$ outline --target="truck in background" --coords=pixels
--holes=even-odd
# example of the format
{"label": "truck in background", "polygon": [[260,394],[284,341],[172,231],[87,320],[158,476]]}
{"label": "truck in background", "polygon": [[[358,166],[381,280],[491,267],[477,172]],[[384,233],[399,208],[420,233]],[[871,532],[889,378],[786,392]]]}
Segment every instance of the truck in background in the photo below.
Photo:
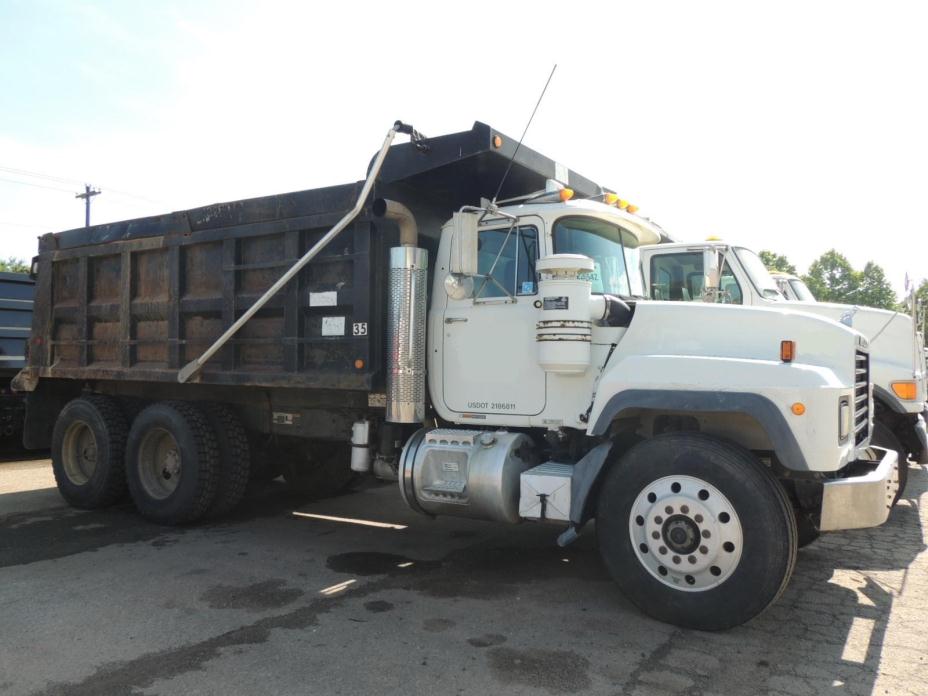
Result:
{"label": "truck in background", "polygon": [[27,273],[0,272],[0,451],[20,449],[25,411],[23,395],[12,391],[11,381],[26,364],[26,353],[32,321],[34,282]]}
{"label": "truck in background", "polygon": [[[303,452],[289,476],[323,483],[349,470],[394,478],[407,505],[426,515],[450,515],[510,523],[550,523],[567,545],[595,518],[600,555],[622,591],[651,617],[696,629],[723,629],[743,623],[767,608],[785,590],[798,555],[797,518],[808,514],[822,530],[876,526],[885,522],[896,487],[896,452],[871,446],[870,358],[867,338],[847,326],[806,313],[723,305],[688,306],[644,300],[639,248],[662,239],[658,227],[614,204],[614,193],[485,125],[430,139],[397,121],[360,182],[230,203],[47,235],[40,240],[36,305],[28,364],[14,381],[28,396],[24,441],[31,447],[49,446],[61,495],[78,508],[104,507],[128,493],[143,516],[176,525],[227,512],[241,499],[254,453]],[[397,133],[409,134],[411,142],[393,145]]]}
{"label": "truck in background", "polygon": [[776,283],[782,295],[789,301],[808,302],[816,302],[817,300],[803,280],[796,275],[779,271],[770,271],[770,274]]}
{"label": "truck in background", "polygon": [[875,410],[873,443],[898,451],[900,459],[900,486],[897,497],[902,495],[907,478],[906,460],[910,458],[922,464],[928,463],[928,437],[925,430],[928,417],[928,372],[921,338],[912,317],[903,312],[816,301],[803,282],[794,276],[769,273],[754,251],[720,241],[710,240],[692,243],[679,242],[642,247],[642,266],[650,297],[657,299],[695,301],[798,310],[823,316],[853,327],[865,335],[870,343]]}

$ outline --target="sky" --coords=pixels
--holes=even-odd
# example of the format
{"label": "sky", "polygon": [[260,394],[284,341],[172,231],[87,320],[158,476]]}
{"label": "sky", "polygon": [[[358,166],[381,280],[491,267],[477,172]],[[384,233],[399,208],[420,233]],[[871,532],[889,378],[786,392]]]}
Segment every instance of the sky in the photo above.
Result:
{"label": "sky", "polygon": [[559,66],[524,143],[621,194],[681,241],[710,237],[784,254],[803,272],[818,255],[834,247],[860,269],[870,259],[881,265],[900,294],[904,277],[928,278],[928,225],[921,211],[928,187],[927,5],[911,2],[560,2],[372,3],[240,2],[236,0],[91,2],[0,0],[0,256],[32,257],[40,234],[83,226],[83,202],[73,197],[87,182],[103,191],[92,200],[92,223],[120,220],[224,201],[359,180],[393,120],[404,119],[429,136],[465,130],[477,119],[518,138],[554,63]]}

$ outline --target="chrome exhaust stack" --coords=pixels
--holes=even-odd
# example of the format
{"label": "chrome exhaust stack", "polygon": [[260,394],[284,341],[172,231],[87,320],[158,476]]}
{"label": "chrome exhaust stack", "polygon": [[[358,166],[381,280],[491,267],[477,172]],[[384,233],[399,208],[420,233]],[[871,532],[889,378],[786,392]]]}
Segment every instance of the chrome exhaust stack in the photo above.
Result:
{"label": "chrome exhaust stack", "polygon": [[388,315],[387,320],[387,354],[386,421],[396,423],[421,423],[425,416],[426,318],[426,296],[428,277],[428,255],[426,250],[417,247],[418,233],[415,218],[407,207],[397,202],[379,198],[373,205],[373,216],[394,221],[399,226],[401,246],[390,248]]}

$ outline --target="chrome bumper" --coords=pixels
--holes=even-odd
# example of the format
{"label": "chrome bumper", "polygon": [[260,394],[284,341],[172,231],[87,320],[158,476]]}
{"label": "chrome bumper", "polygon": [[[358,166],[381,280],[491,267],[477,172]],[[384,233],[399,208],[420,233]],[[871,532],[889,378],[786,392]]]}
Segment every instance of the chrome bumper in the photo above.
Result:
{"label": "chrome bumper", "polygon": [[839,479],[827,480],[824,485],[819,531],[830,531],[880,526],[888,517],[898,486],[897,462],[899,457],[895,451],[871,446],[868,450],[873,457],[854,463],[859,466],[863,464],[866,468],[864,473]]}

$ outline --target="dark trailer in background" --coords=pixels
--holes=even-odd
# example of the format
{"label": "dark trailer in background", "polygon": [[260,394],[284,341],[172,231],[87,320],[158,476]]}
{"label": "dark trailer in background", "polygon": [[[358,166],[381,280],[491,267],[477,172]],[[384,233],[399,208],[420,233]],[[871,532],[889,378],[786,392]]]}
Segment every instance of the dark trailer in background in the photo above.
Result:
{"label": "dark trailer in background", "polygon": [[19,448],[24,418],[24,399],[22,394],[13,393],[10,380],[26,365],[26,350],[31,330],[33,314],[34,282],[28,274],[0,272],[0,449]]}

